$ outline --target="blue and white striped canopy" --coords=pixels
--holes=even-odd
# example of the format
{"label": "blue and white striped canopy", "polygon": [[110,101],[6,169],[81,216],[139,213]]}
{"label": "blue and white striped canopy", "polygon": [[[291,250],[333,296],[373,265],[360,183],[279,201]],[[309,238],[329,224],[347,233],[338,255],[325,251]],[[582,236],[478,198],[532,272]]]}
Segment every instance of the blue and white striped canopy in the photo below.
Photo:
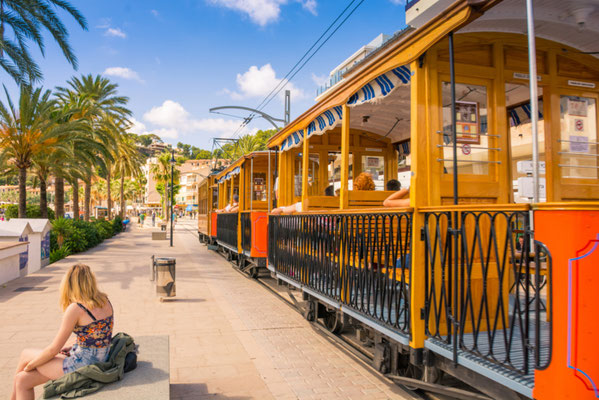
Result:
{"label": "blue and white striped canopy", "polygon": [[[347,106],[355,106],[370,102],[377,101],[385,97],[398,87],[408,85],[411,80],[411,72],[409,66],[401,66],[379,76],[364,86],[348,99]],[[314,120],[310,122],[305,130],[308,138],[314,135],[321,135],[341,124],[342,118],[342,106],[336,106],[319,115]],[[299,130],[292,133],[282,142],[280,150],[286,151],[292,148],[298,147],[302,144],[304,137],[304,130]]]}
{"label": "blue and white striped canopy", "polygon": [[221,177],[217,182],[219,184],[224,182],[232,178],[238,174],[240,173],[240,167],[236,167],[231,171]]}
{"label": "blue and white striped canopy", "polygon": [[401,66],[379,76],[364,86],[353,95],[350,98],[347,102],[348,106],[354,106],[369,102],[377,101],[387,96],[395,89],[400,86],[407,85],[410,83],[411,77],[410,67],[406,66]]}
{"label": "blue and white striped canopy", "polygon": [[304,130],[302,129],[303,130],[299,130],[292,133],[285,139],[281,145],[281,151],[286,151],[292,148],[298,147],[302,144],[304,136]]}
{"label": "blue and white striped canopy", "polygon": [[336,106],[331,109],[326,111],[318,116],[315,120],[310,123],[307,128],[307,136],[309,137],[313,135],[321,135],[325,132],[336,127],[341,123],[343,115],[342,106]]}

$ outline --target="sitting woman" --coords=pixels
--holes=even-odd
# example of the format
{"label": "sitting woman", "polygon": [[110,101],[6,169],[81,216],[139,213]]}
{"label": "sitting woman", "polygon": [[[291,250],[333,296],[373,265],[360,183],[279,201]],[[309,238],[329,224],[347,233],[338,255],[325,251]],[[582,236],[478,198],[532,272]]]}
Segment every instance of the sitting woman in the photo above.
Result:
{"label": "sitting woman", "polygon": [[[64,312],[62,322],[58,332],[52,343],[43,350],[33,349],[23,350],[17,367],[11,400],[34,399],[34,387],[74,371],[82,367],[107,360],[110,348],[114,320],[112,306],[106,294],[99,291],[95,277],[89,266],[81,264],[76,264],[69,269],[63,279],[60,289],[60,304]],[[77,335],[77,343],[70,347],[64,347],[72,332]]]}
{"label": "sitting woman", "polygon": [[224,208],[215,210],[216,213],[226,213],[237,212],[239,209],[238,202],[239,198],[237,194],[233,194],[233,202],[229,204]]}
{"label": "sitting woman", "polygon": [[371,174],[366,172],[361,172],[358,176],[353,183],[353,189],[360,191],[371,191],[375,190],[375,185]]}

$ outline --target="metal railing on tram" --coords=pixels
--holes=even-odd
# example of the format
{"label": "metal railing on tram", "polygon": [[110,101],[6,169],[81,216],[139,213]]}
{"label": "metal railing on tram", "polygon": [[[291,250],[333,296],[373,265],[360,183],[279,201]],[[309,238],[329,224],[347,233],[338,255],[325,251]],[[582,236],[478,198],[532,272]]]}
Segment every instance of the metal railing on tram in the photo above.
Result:
{"label": "metal railing on tram", "polygon": [[410,268],[412,212],[383,213],[358,213],[269,216],[269,262],[278,272],[326,297],[353,309],[357,312],[406,334],[410,334]]}
{"label": "metal railing on tram", "polygon": [[238,223],[238,213],[221,213],[217,215],[217,241],[225,245],[231,249],[237,251],[238,245],[237,231]]}
{"label": "metal railing on tram", "polygon": [[551,354],[551,256],[547,248],[541,243],[532,241],[529,212],[525,210],[483,211],[467,211],[459,207],[453,210],[425,212],[425,220],[422,234],[425,241],[425,327],[427,335],[452,347],[455,362],[460,351],[473,354],[489,362],[500,365],[523,375],[531,374],[533,368],[541,369],[549,365]]}

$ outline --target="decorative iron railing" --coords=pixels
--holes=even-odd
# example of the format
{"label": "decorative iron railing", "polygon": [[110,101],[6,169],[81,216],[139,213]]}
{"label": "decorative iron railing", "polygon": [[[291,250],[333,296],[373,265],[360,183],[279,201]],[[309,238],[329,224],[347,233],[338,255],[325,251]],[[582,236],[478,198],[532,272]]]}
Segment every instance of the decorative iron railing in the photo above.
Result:
{"label": "decorative iron railing", "polygon": [[247,252],[251,252],[252,240],[252,231],[251,212],[244,212],[240,214],[241,232],[241,246],[243,250]]}
{"label": "decorative iron railing", "polygon": [[269,263],[280,273],[314,291],[384,324],[406,334],[410,333],[409,303],[410,299],[410,266],[412,214],[407,212],[393,213],[328,214],[277,216],[269,216]]}
{"label": "decorative iron railing", "polygon": [[551,299],[551,255],[542,243],[533,242],[528,211],[460,211],[426,212],[422,235],[425,242],[425,327],[427,336],[434,338],[452,346],[455,362],[460,349],[524,375],[531,373],[531,368],[544,368],[550,362],[551,336],[551,324],[547,306]]}
{"label": "decorative iron railing", "polygon": [[217,216],[217,241],[233,250],[238,250],[237,226],[238,228],[238,213],[219,213]]}

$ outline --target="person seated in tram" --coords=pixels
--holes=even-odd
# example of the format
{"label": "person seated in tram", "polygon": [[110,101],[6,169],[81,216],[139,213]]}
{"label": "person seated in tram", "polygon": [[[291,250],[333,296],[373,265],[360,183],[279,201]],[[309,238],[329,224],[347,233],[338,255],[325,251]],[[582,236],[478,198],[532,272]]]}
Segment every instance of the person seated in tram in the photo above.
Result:
{"label": "person seated in tram", "polygon": [[335,190],[333,185],[328,185],[330,186],[326,187],[325,192],[324,191],[325,196],[330,197],[334,197],[335,195]]}
{"label": "person seated in tram", "polygon": [[291,214],[295,212],[299,212],[298,213],[302,211],[302,202],[300,201],[288,206],[284,206],[278,207],[272,210],[271,213],[273,215],[287,215]]}
{"label": "person seated in tram", "polygon": [[375,190],[375,185],[371,174],[367,172],[361,172],[355,180],[353,184],[353,186],[354,190],[363,191],[371,191]]}
{"label": "person seated in tram", "polygon": [[239,198],[237,194],[233,194],[233,202],[229,204],[224,208],[215,210],[216,213],[227,213],[236,212],[239,210],[238,203]]}
{"label": "person seated in tram", "polygon": [[395,179],[390,179],[386,184],[386,190],[389,191],[393,191],[395,192],[400,190],[401,188],[401,182]]}
{"label": "person seated in tram", "polygon": [[[403,188],[405,189],[400,189],[391,195],[386,198],[383,203],[384,207],[409,207],[410,205],[409,192],[409,188]],[[400,186],[401,188],[401,183]]]}

